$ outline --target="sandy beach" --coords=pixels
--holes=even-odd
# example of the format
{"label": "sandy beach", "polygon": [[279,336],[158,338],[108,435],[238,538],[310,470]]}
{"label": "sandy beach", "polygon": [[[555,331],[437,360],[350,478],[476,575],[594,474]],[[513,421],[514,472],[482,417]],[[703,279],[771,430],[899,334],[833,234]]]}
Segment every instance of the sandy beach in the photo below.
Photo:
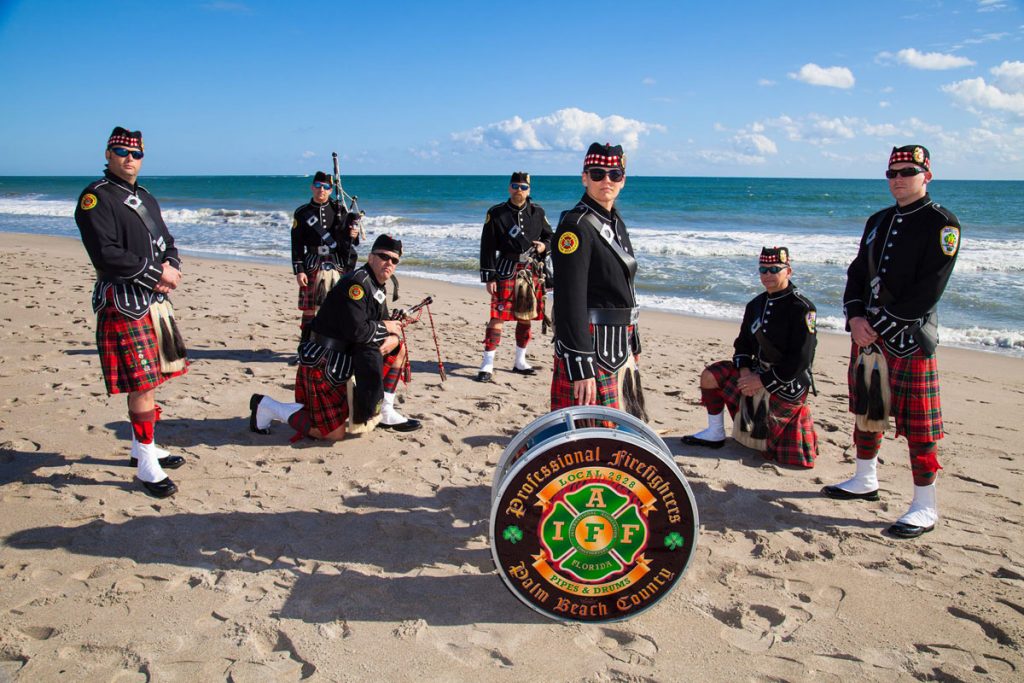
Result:
{"label": "sandy beach", "polygon": [[905,511],[913,492],[905,442],[887,436],[881,449],[881,501],[839,503],[819,496],[819,489],[853,473],[852,419],[846,410],[847,336],[822,334],[815,365],[818,396],[811,399],[822,449],[816,467],[808,472],[779,468],[734,443],[710,453],[683,446],[677,437],[704,426],[697,382],[703,364],[730,357],[737,324],[644,311],[642,368],[652,427],[663,434],[696,497],[701,524],[696,557],[674,591],[636,619],[605,625],[559,624],[534,613],[508,593],[492,566],[488,535],[492,473],[505,444],[524,426],[547,411],[551,366],[551,340],[536,331],[530,354],[537,376],[513,376],[511,333],[499,348],[494,384],[475,383],[487,310],[485,289],[402,277],[402,306],[431,295],[448,381],[441,383],[427,319],[409,328],[414,380],[399,392],[399,410],[424,421],[424,430],[406,435],[378,431],[333,445],[288,441],[292,430],[277,423],[269,437],[248,431],[248,399],[254,391],[290,401],[295,370],[286,364],[298,341],[296,289],[289,267],[185,257],[183,285],[173,297],[193,363],[188,374],[159,388],[157,442],[189,461],[172,475],[181,492],[166,501],[149,498],[132,480],[125,399],[106,395],[100,374],[89,298],[94,274],[81,244],[72,239],[2,233],[0,237],[0,402],[0,681],[357,681],[661,681],[1020,680],[1024,669],[1024,572],[1021,444],[1024,439],[1024,359],[943,347],[938,352],[947,437],[940,443],[939,527],[916,541],[898,541],[880,533]]}

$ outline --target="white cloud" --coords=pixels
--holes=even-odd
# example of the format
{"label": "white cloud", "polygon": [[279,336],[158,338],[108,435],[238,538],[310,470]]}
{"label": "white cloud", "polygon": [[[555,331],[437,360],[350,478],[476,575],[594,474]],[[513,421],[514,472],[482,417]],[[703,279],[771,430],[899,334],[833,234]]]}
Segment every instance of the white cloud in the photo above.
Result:
{"label": "white cloud", "polygon": [[643,85],[650,86],[656,84],[656,80],[654,78],[650,77],[644,77],[641,82]]}
{"label": "white cloud", "polygon": [[1009,36],[1009,33],[1001,32],[999,33],[990,33],[984,34],[977,38],[964,39],[963,44],[967,45],[980,44],[991,42],[999,41],[1008,36]]}
{"label": "white cloud", "polygon": [[978,0],[978,12],[991,12],[1006,9],[1007,5],[1006,0]]}
{"label": "white cloud", "polygon": [[872,124],[866,124],[863,128],[863,134],[876,137],[891,138],[904,134],[895,124],[888,123],[874,125]]}
{"label": "white cloud", "polygon": [[972,66],[975,62],[965,57],[934,52],[928,53],[922,53],[913,48],[907,48],[899,51],[896,55],[897,61],[913,68],[925,70],[944,70]]}
{"label": "white cloud", "polygon": [[301,154],[302,158],[307,159],[317,156],[315,152],[306,150]]}
{"label": "white cloud", "polygon": [[998,66],[991,69],[990,71],[995,77],[995,82],[1002,90],[1012,92],[1024,92],[1024,62],[1016,61],[1013,62],[1005,61]]}
{"label": "white cloud", "polygon": [[879,101],[878,106],[881,108],[887,108],[891,106],[891,103],[888,101],[881,100],[883,101]]}
{"label": "white cloud", "polygon": [[777,84],[774,80],[762,78],[758,80],[758,85],[764,87],[769,87],[774,86]]}
{"label": "white cloud", "polygon": [[800,72],[788,74],[790,78],[804,82],[812,85],[848,89],[854,87],[855,79],[852,73],[848,68],[839,66],[823,67],[813,63],[808,63],[801,67]]}
{"label": "white cloud", "polygon": [[765,163],[765,158],[762,156],[752,155],[728,151],[712,150],[705,150],[697,152],[697,157],[706,162],[716,165],[733,166],[731,165],[751,166],[760,165]]}
{"label": "white cloud", "polygon": [[741,153],[753,156],[775,155],[779,152],[774,141],[760,133],[740,133],[733,138],[734,143]]}
{"label": "white cloud", "polygon": [[942,86],[942,90],[950,94],[958,101],[970,109],[977,108],[1008,112],[1020,116],[1024,116],[1024,92],[1006,92],[995,85],[987,84],[984,78],[969,79]]}
{"label": "white cloud", "polygon": [[610,141],[624,146],[627,150],[635,150],[639,145],[639,137],[657,131],[662,132],[667,129],[660,124],[648,123],[615,115],[605,117],[575,108],[566,108],[545,116],[525,120],[518,116],[465,131],[452,134],[452,140],[473,146],[522,151],[581,151],[594,141]]}

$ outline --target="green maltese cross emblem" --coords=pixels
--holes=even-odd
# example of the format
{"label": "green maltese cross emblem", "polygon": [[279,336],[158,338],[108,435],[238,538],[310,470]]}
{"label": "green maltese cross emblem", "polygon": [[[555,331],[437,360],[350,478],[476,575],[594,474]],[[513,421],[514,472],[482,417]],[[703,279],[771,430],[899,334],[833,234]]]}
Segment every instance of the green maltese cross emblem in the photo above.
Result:
{"label": "green maltese cross emblem", "polygon": [[505,528],[503,532],[503,538],[513,544],[517,543],[523,539],[524,535],[521,529],[514,525]]}
{"label": "green maltese cross emblem", "polygon": [[573,492],[553,500],[540,526],[541,543],[551,559],[554,567],[580,580],[598,582],[622,572],[635,561],[645,547],[648,537],[647,523],[638,503],[603,483],[591,483]]}

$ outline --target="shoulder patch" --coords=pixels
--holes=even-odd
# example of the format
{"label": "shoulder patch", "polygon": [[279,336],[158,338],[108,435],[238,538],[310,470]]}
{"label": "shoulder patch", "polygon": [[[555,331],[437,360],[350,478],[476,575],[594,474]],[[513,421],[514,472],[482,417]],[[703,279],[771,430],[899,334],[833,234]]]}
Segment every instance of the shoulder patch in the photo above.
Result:
{"label": "shoulder patch", "polygon": [[805,315],[805,321],[808,331],[812,334],[816,334],[816,312],[812,310],[813,311],[808,311]]}
{"label": "shoulder patch", "polygon": [[484,225],[485,223],[485,225],[489,222],[491,218],[491,214],[488,212],[485,217]]}
{"label": "shoulder patch", "polygon": [[293,218],[292,228],[293,230],[297,228],[299,224],[297,218]]}
{"label": "shoulder patch", "polygon": [[98,203],[98,199],[96,195],[91,193],[87,193],[81,197],[80,205],[81,209],[87,211],[93,209]]}
{"label": "shoulder patch", "polygon": [[957,253],[960,239],[960,229],[955,226],[944,226],[940,232],[940,247],[945,255],[951,257]]}
{"label": "shoulder patch", "polygon": [[575,233],[567,231],[560,236],[558,240],[558,248],[559,252],[566,255],[574,253],[579,248],[579,238]]}
{"label": "shoulder patch", "polygon": [[348,293],[349,297],[354,301],[358,301],[362,299],[365,295],[365,291],[359,284],[354,284],[349,288]]}

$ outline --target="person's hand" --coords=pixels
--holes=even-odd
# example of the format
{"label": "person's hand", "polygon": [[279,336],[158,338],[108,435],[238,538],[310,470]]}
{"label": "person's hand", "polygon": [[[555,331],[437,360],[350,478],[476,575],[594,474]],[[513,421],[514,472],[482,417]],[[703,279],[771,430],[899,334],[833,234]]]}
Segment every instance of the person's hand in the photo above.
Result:
{"label": "person's hand", "polygon": [[301,272],[296,275],[296,280],[297,284],[303,287],[308,287],[308,277],[305,272]]}
{"label": "person's hand", "polygon": [[486,290],[490,295],[494,295],[497,291],[497,282],[492,281],[486,283]]}
{"label": "person's hand", "polygon": [[[759,391],[764,388],[760,375],[752,372],[746,368],[741,369],[741,375],[737,382],[738,387],[744,396],[753,396]],[[746,372],[744,375],[744,369]]]}
{"label": "person's hand", "polygon": [[349,228],[349,235],[351,239],[356,239],[359,235],[359,219],[351,221]]}
{"label": "person's hand", "polygon": [[404,326],[403,322],[396,320],[384,320],[383,323],[387,331],[391,334],[401,336]]}
{"label": "person's hand", "polygon": [[181,280],[181,272],[169,263],[166,262],[162,264],[163,270],[159,281],[155,287],[155,291],[162,293],[167,293],[172,290],[177,288]]}
{"label": "person's hand", "polygon": [[539,241],[532,241],[538,255],[543,254],[546,250],[546,246],[543,242]]}
{"label": "person's hand", "polygon": [[591,405],[596,404],[597,396],[597,386],[596,379],[592,379],[579,380],[572,382],[574,405]]}
{"label": "person's hand", "polygon": [[857,317],[849,319],[851,336],[854,342],[858,347],[863,348],[869,347],[876,342],[878,338],[878,334],[870,324],[865,317]]}

